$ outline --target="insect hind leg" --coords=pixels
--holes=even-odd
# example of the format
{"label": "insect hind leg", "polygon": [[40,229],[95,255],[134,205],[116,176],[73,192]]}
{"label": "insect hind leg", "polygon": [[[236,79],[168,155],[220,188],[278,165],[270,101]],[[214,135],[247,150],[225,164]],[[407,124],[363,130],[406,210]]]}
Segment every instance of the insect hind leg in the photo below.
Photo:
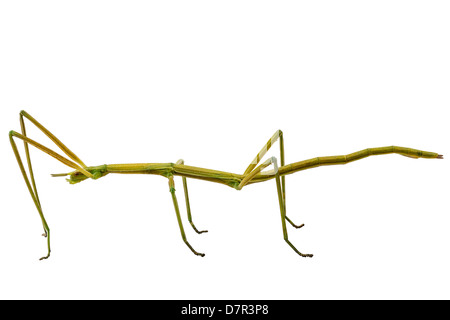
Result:
{"label": "insect hind leg", "polygon": [[277,191],[279,202],[281,217],[282,223],[283,235],[284,239],[289,246],[299,255],[303,257],[313,257],[313,255],[311,254],[304,254],[302,253],[289,241],[286,226],[286,218],[285,207],[286,209],[285,200],[283,194],[282,184],[280,180],[280,175],[278,169],[277,163],[275,157],[273,161],[273,162],[275,169],[275,178],[277,187]]}
{"label": "insect hind leg", "polygon": [[[267,152],[273,145],[278,139],[280,147],[280,165],[283,166],[285,165],[284,139],[282,130],[277,130],[273,135],[267,142],[253,160],[244,172],[244,176],[250,175],[257,167],[258,164]],[[286,193],[285,176],[280,176],[280,185],[284,208],[283,209],[285,214],[285,218],[293,227],[297,229],[302,228],[304,224],[297,225],[290,219],[286,215]]]}

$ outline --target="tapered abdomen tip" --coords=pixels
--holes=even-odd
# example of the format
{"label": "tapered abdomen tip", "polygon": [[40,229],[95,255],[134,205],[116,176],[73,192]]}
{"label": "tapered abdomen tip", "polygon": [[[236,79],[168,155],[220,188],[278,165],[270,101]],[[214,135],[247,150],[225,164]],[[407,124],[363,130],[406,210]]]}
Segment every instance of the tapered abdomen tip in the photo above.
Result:
{"label": "tapered abdomen tip", "polygon": [[443,155],[438,155],[437,159],[443,159]]}

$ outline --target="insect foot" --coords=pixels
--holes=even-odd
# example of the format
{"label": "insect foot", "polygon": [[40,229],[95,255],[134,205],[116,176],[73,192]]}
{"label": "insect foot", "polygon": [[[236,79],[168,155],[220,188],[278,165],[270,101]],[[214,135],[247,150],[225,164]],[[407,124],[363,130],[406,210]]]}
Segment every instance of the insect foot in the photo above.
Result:
{"label": "insect foot", "polygon": [[39,259],[40,261],[46,259],[48,259],[50,255],[50,251],[47,256],[43,257],[42,257]]}

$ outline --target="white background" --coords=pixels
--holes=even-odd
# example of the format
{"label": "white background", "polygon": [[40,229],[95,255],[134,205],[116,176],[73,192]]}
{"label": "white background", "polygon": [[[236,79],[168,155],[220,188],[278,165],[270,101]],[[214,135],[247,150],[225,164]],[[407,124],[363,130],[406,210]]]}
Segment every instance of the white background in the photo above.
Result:
{"label": "white background", "polygon": [[[23,180],[6,136],[9,129],[20,131],[19,110],[26,110],[50,130],[89,165],[138,162],[175,162],[182,157],[190,165],[241,173],[277,128],[284,131],[287,163],[322,156],[346,154],[370,147],[397,145],[449,155],[450,7],[447,1],[107,1],[3,1],[0,6],[0,118],[1,138],[0,299],[446,299],[450,298],[449,212],[449,160],[410,159],[396,155],[372,157],[346,165],[316,168],[287,176],[287,213],[297,223],[306,223],[300,231],[288,226],[289,238],[301,252],[315,254],[312,259],[301,258],[283,241],[275,181],[245,187],[241,192],[219,184],[188,180],[193,219],[199,229],[209,229],[207,234],[196,235],[187,222],[181,178],[176,178],[177,193],[187,236],[194,249],[207,254],[204,258],[194,256],[181,239],[166,179],[158,176],[112,175],[70,186],[63,178],[50,178],[50,174],[72,170],[33,148],[32,157],[41,203],[52,233],[52,256],[44,262],[37,259],[47,253],[40,220]],[[57,148],[36,129],[28,125],[28,135],[52,148]],[[268,156],[278,156],[278,143]]]}

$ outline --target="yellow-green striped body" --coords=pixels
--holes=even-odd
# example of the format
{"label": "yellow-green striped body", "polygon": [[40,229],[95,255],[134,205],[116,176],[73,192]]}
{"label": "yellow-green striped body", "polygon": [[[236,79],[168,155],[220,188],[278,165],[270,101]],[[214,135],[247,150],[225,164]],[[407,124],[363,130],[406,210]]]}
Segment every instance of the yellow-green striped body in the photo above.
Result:
{"label": "yellow-green striped body", "polygon": [[[244,178],[245,174],[238,174],[186,165],[182,164],[168,163],[135,163],[131,164],[112,164],[93,167],[86,167],[86,170],[91,173],[97,178],[110,173],[127,174],[147,174],[160,175],[165,177],[176,176],[182,176],[188,178],[199,179],[217,183],[221,183],[237,189],[240,183]],[[370,156],[388,154],[394,153],[413,158],[439,158],[440,154],[415,149],[393,146],[388,147],[370,148],[346,155],[319,157],[293,163],[279,167],[278,172],[280,176],[291,174],[300,171],[320,166],[329,165],[345,164],[354,161]],[[276,173],[273,169],[269,171],[258,173],[248,182],[248,184],[266,181],[274,178]],[[69,182],[76,183],[88,178],[79,171],[75,171],[70,174]]]}

